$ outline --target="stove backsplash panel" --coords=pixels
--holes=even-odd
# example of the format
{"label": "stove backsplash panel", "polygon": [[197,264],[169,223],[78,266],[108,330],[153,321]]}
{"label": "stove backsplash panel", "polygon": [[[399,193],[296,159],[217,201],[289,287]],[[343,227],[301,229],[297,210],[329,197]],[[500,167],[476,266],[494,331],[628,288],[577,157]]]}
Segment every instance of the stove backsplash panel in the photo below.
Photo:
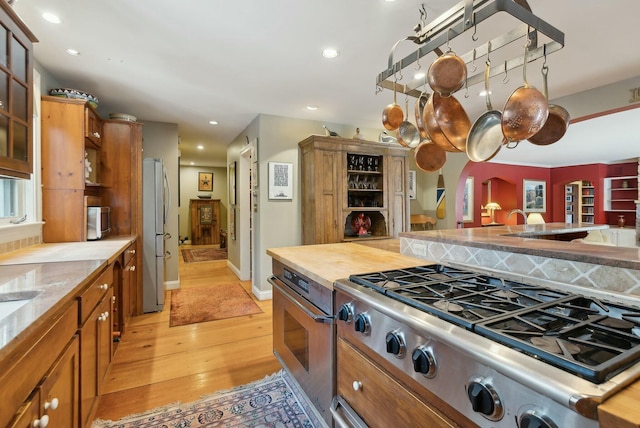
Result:
{"label": "stove backsplash panel", "polygon": [[546,284],[550,282],[578,286],[587,292],[591,289],[600,292],[610,293],[616,295],[625,300],[631,300],[631,304],[640,306],[640,271],[631,269],[608,266],[508,252],[423,240],[419,240],[401,237],[400,242],[400,250],[402,254],[438,263],[447,264],[451,263],[482,268],[504,273],[517,280],[519,276],[526,280],[541,281]]}

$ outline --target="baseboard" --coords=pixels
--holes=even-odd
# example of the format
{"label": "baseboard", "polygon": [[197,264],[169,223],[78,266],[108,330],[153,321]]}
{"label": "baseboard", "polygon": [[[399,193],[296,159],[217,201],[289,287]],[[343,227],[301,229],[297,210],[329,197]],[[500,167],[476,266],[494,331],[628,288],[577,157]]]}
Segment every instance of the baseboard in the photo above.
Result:
{"label": "baseboard", "polygon": [[252,286],[252,293],[257,299],[261,301],[266,300],[271,300],[272,298],[272,290],[261,290],[257,288],[254,286]]}
{"label": "baseboard", "polygon": [[227,266],[237,277],[239,280],[241,277],[240,270],[229,260],[227,258]]}
{"label": "baseboard", "polygon": [[172,281],[165,281],[165,290],[170,290],[179,289],[180,287],[180,282],[179,280],[176,280]]}

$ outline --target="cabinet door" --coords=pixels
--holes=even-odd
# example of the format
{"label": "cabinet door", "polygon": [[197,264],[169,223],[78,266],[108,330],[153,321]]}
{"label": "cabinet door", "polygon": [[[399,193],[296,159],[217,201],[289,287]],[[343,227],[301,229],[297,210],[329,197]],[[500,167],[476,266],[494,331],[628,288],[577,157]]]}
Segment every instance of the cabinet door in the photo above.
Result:
{"label": "cabinet door", "polygon": [[85,107],[85,138],[98,148],[102,146],[102,122],[100,118],[94,110],[89,107]]}
{"label": "cabinet door", "polygon": [[66,427],[73,428],[78,427],[79,418],[78,420],[79,372],[79,339],[75,335],[66,351],[54,366],[49,374],[45,379],[41,387],[40,398],[41,396],[40,406],[41,414],[49,416],[49,426],[54,427]]}
{"label": "cabinet door", "polygon": [[81,329],[80,338],[81,343],[80,358],[81,377],[80,392],[80,402],[81,426],[88,426],[94,411],[94,407],[101,390],[103,379],[111,359],[111,301],[112,291],[110,290],[90,315]]}
{"label": "cabinet door", "polygon": [[40,423],[40,411],[39,413],[40,405],[40,393],[39,389],[36,389],[26,402],[22,405],[16,414],[15,419],[7,426],[10,428],[32,428],[35,423]]}
{"label": "cabinet door", "polygon": [[389,203],[390,211],[389,218],[390,222],[389,227],[389,234],[397,239],[399,233],[405,231],[408,224],[409,206],[409,198],[407,197],[408,173],[406,162],[406,158],[402,157],[391,156],[389,160],[389,192],[387,192],[389,196]]}

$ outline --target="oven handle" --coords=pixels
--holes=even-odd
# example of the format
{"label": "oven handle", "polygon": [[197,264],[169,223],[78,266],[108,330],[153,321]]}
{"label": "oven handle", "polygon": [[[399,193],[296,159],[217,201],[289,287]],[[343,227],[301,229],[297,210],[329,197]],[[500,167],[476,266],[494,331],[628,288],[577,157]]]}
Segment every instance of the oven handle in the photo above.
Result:
{"label": "oven handle", "polygon": [[[333,397],[330,409],[335,425],[340,428],[369,428],[366,424],[341,396],[337,395]],[[348,421],[341,415],[344,414]]]}
{"label": "oven handle", "polygon": [[285,289],[285,285],[278,277],[272,276],[267,280],[276,288],[288,299],[293,303],[309,317],[313,319],[314,322],[332,324],[334,320],[333,316],[320,316],[313,313],[303,305],[293,296]]}

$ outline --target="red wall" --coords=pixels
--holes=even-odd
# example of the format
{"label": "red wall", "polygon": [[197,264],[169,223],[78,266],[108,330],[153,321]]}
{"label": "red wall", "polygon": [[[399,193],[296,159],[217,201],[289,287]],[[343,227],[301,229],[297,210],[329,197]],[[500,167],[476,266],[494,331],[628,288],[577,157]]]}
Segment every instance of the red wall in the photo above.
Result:
{"label": "red wall", "polygon": [[[492,180],[492,200],[499,203],[503,209],[495,213],[496,222],[508,224],[523,224],[522,216],[518,215],[516,220],[513,215],[507,222],[506,217],[509,211],[514,208],[523,209],[523,179],[542,180],[547,182],[546,201],[547,212],[541,214],[546,222],[565,222],[565,192],[564,185],[572,181],[587,180],[594,183],[596,203],[595,212],[595,223],[603,224],[607,222],[603,207],[604,194],[603,185],[603,177],[615,175],[627,175],[627,168],[634,166],[637,170],[637,164],[618,164],[614,165],[594,164],[553,168],[544,168],[483,162],[477,163],[469,161],[462,171],[456,194],[456,207],[462,207],[462,202],[465,182],[467,177],[474,177],[474,185],[473,222],[465,223],[463,227],[478,227],[491,220],[480,215],[486,211],[480,209],[481,204],[486,204],[486,191],[481,184],[485,181],[496,178],[504,181]],[[461,208],[456,208],[457,221],[462,221],[462,212]],[[624,168],[620,174],[610,168]],[[628,175],[635,175],[638,171],[629,171]]]}

